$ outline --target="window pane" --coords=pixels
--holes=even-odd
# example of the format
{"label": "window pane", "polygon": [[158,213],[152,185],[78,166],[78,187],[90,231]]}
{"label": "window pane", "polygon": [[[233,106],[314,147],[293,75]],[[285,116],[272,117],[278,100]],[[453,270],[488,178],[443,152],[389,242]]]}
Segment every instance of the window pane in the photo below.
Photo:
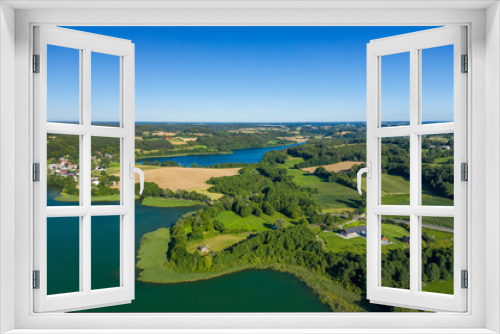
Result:
{"label": "window pane", "polygon": [[454,206],[454,136],[453,134],[442,134],[440,135],[425,135],[421,137],[422,145],[422,205],[447,206]]}
{"label": "window pane", "polygon": [[47,45],[47,121],[51,122],[68,123],[80,123],[80,50],[51,45]]}
{"label": "window pane", "polygon": [[449,294],[454,294],[454,285],[453,281],[454,267],[454,219],[450,217],[422,217],[422,291]]}
{"label": "window pane", "polygon": [[120,138],[96,137],[91,137],[91,150],[92,158],[91,162],[92,174],[91,182],[92,202],[93,205],[120,205]]}
{"label": "window pane", "polygon": [[79,205],[79,177],[80,173],[79,166],[79,136],[73,135],[47,134],[47,206],[56,206]]}
{"label": "window pane", "polygon": [[450,122],[454,122],[454,73],[453,71],[454,61],[453,57],[454,49],[453,45],[439,47],[421,50],[421,64],[422,68],[421,79],[421,93],[422,123],[429,123]]}
{"label": "window pane", "polygon": [[80,217],[59,217],[57,218],[47,218],[47,295],[74,292],[79,291],[79,257]]}
{"label": "window pane", "polygon": [[120,286],[120,216],[93,216],[91,219],[91,289],[100,289]]}
{"label": "window pane", "polygon": [[92,60],[91,81],[92,92],[91,96],[92,100],[91,104],[92,108],[91,113],[92,125],[120,126],[120,56],[109,55],[95,52],[92,52],[91,59]]}
{"label": "window pane", "polygon": [[381,201],[382,205],[410,205],[410,185],[409,178],[410,176],[409,137],[395,137],[393,138],[386,138],[382,139],[381,150]]}
{"label": "window pane", "polygon": [[386,126],[409,125],[410,113],[410,52],[404,52],[404,53],[382,56],[381,61],[381,120],[382,126]]}
{"label": "window pane", "polygon": [[409,289],[410,285],[410,228],[408,216],[382,216],[381,223],[381,237],[380,241],[382,258],[381,267],[381,285],[385,287],[399,288],[404,289]]}

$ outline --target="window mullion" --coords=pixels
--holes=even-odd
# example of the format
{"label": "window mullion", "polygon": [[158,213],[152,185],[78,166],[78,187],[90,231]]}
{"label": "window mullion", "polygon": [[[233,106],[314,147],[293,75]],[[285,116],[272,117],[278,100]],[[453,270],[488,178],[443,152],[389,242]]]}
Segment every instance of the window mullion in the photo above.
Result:
{"label": "window mullion", "polygon": [[420,218],[415,214],[414,209],[420,204],[421,184],[420,172],[421,166],[420,167],[421,158],[419,153],[420,149],[420,141],[419,136],[414,131],[420,122],[420,70],[419,49],[410,49],[410,126],[411,130],[410,137],[410,207],[411,211],[410,218],[410,292],[415,293],[419,290],[420,284],[420,270],[421,264],[419,236]]}
{"label": "window mullion", "polygon": [[81,257],[81,270],[80,275],[82,282],[83,292],[90,293],[91,289],[91,217],[90,213],[91,201],[91,134],[90,130],[91,122],[91,52],[89,48],[82,50],[81,83],[81,100],[82,104],[81,115],[82,125],[87,129],[86,133],[82,136],[80,174],[80,190],[81,202],[87,212],[81,219],[82,223],[82,228],[80,249]]}

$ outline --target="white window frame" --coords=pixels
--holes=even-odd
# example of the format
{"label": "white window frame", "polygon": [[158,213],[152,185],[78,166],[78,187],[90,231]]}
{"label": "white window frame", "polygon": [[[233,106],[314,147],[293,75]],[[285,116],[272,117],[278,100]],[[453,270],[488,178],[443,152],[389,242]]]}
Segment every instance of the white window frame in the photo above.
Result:
{"label": "white window frame", "polygon": [[[1,211],[0,286],[2,297],[0,308],[1,331],[16,329],[15,333],[35,333],[42,329],[67,333],[82,329],[95,333],[124,329],[129,333],[143,333],[157,329],[163,332],[175,332],[182,328],[200,332],[204,329],[214,332],[238,332],[237,329],[254,328],[253,332],[279,332],[287,328],[289,332],[414,333],[417,328],[423,333],[491,333],[500,331],[499,273],[500,269],[499,257],[500,177],[497,171],[500,160],[500,138],[498,134],[500,98],[497,93],[500,89],[500,15],[497,2],[449,1],[420,2],[399,0],[397,4],[382,1],[364,2],[266,2],[223,4],[216,2],[179,4],[174,2],[92,2],[26,2],[8,1],[0,5],[0,27],[5,28],[0,30],[1,107],[0,138],[0,205]],[[32,143],[32,77],[30,72],[32,37],[32,27],[37,24],[78,25],[276,25],[429,25],[466,24],[469,29],[470,74],[468,80],[469,91],[468,140],[470,159],[469,208],[468,213],[470,242],[468,243],[470,279],[468,293],[468,313],[406,314],[361,314],[357,313],[295,314],[34,314],[31,285],[32,255],[32,203],[28,194],[32,194],[31,169]],[[486,250],[495,256],[486,267],[485,258]],[[15,160],[15,178],[5,173],[14,172],[13,167],[4,162]],[[15,135],[15,146],[12,145],[10,135]],[[125,9],[125,5],[143,9]],[[13,189],[16,197],[9,201]],[[19,8],[15,12],[9,5]],[[491,174],[485,183],[487,172]],[[9,209],[13,203],[15,211]],[[15,119],[11,115],[15,109]]]}
{"label": "white window frame", "polygon": [[[458,26],[443,27],[369,41],[367,48],[367,162],[371,176],[367,180],[367,297],[373,303],[428,310],[465,312],[466,307],[467,290],[461,287],[461,270],[467,270],[467,239],[466,235],[467,221],[467,182],[461,180],[461,163],[467,163],[466,123],[467,109],[467,73],[462,73],[462,55],[467,55],[466,26]],[[441,294],[422,291],[422,267],[421,263],[422,245],[422,217],[454,217],[454,257],[453,294]],[[452,58],[454,97],[454,121],[422,125],[421,95],[422,89],[422,50],[453,44],[453,54]],[[422,182],[421,135],[454,134],[454,206],[422,206]],[[410,224],[410,289],[401,289],[382,286],[381,219],[382,215],[395,216],[408,216]],[[383,111],[381,97],[383,72],[382,57],[409,52],[409,118],[410,124],[399,126],[382,126]],[[393,137],[409,137],[410,199],[409,205],[382,205],[381,196],[382,185],[381,158],[382,139]]]}
{"label": "white window frame", "polygon": [[[71,311],[91,308],[95,305],[114,305],[128,303],[134,298],[135,282],[135,223],[134,174],[131,170],[135,164],[134,71],[134,44],[126,40],[57,27],[34,26],[34,53],[39,56],[39,72],[33,76],[34,90],[34,145],[33,150],[35,163],[39,163],[39,181],[33,184],[34,218],[34,247],[33,268],[39,272],[39,288],[34,290],[34,312]],[[78,124],[47,122],[47,44],[78,50],[80,62],[80,108]],[[47,219],[54,217],[75,217],[79,219],[79,291],[52,295],[47,295]],[[47,207],[47,152],[46,137],[48,133],[79,136],[79,190],[79,206]],[[119,216],[120,286],[95,290],[91,289],[91,242],[92,216]],[[92,55],[93,51],[118,57],[120,64],[119,82],[120,98],[119,106],[120,112],[119,127],[109,127],[92,125],[91,109],[91,95]],[[120,205],[91,205],[91,136],[114,138],[119,139],[120,151]]]}

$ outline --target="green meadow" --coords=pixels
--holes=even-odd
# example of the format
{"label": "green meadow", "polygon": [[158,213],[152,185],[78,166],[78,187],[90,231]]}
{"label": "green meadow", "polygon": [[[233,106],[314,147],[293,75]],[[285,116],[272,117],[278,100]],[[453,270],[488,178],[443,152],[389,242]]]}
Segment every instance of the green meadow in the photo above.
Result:
{"label": "green meadow", "polygon": [[169,207],[184,207],[202,205],[202,203],[200,202],[195,201],[178,199],[170,198],[161,198],[145,197],[141,204],[145,206],[156,207],[168,208]]}
{"label": "green meadow", "polygon": [[260,232],[272,229],[275,221],[280,218],[286,220],[285,226],[289,226],[291,224],[289,219],[284,215],[276,211],[273,216],[271,216],[264,214],[260,217],[253,215],[247,217],[243,217],[231,211],[226,211],[218,214],[214,219],[221,221],[224,225],[226,229],[231,230],[245,230],[249,232]]}

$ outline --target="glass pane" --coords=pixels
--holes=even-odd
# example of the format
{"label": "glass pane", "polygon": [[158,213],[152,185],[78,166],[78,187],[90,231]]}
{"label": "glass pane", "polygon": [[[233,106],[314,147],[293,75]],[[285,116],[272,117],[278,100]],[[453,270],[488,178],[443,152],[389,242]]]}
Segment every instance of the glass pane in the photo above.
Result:
{"label": "glass pane", "polygon": [[398,54],[382,56],[381,61],[381,120],[382,126],[386,126],[409,125],[410,115],[410,53],[406,52]]}
{"label": "glass pane", "polygon": [[47,121],[51,122],[68,123],[80,123],[80,50],[51,45],[47,45]]}
{"label": "glass pane", "polygon": [[445,206],[454,206],[454,134],[441,134],[439,135],[425,135],[421,137],[422,145],[422,205]]}
{"label": "glass pane", "polygon": [[454,284],[453,280],[454,268],[454,219],[449,217],[422,217],[422,291],[449,294],[454,295]]}
{"label": "glass pane", "polygon": [[91,219],[91,289],[100,289],[120,286],[120,224],[121,216],[93,216]]}
{"label": "glass pane", "polygon": [[116,126],[120,126],[120,56],[109,55],[95,52],[92,52],[91,59],[92,64],[91,75],[91,111],[92,125]]}
{"label": "glass pane", "polygon": [[422,67],[421,80],[421,93],[422,123],[429,123],[450,122],[454,122],[454,73],[453,69],[454,63],[454,45],[448,45],[439,47],[421,50],[421,61]]}
{"label": "glass pane", "polygon": [[91,162],[92,174],[91,182],[92,202],[93,205],[120,205],[120,138],[96,137],[91,137],[91,150],[92,158]]}
{"label": "glass pane", "polygon": [[79,268],[80,264],[79,259],[80,217],[59,217],[57,218],[47,218],[47,295],[74,292],[79,291]]}
{"label": "glass pane", "polygon": [[393,138],[386,138],[382,139],[381,150],[381,201],[382,205],[410,205],[410,184],[409,180],[410,174],[410,163],[409,148],[410,144],[409,137],[395,137]]}
{"label": "glass pane", "polygon": [[47,134],[47,206],[58,206],[79,205],[79,136],[73,135]]}
{"label": "glass pane", "polygon": [[410,225],[408,216],[382,216],[381,223],[381,252],[382,256],[381,267],[381,285],[385,287],[399,288],[404,289],[409,289],[410,285]]}

